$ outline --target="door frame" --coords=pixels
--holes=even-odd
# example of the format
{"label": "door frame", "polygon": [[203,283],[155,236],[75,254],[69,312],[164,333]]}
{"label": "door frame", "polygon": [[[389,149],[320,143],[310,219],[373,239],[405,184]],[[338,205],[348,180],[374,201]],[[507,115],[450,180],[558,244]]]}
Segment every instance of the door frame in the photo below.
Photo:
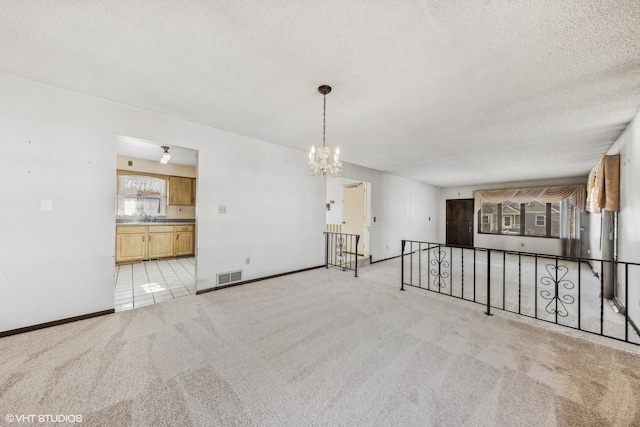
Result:
{"label": "door frame", "polygon": [[[326,194],[328,210],[334,211],[336,208],[341,214],[343,209],[342,194],[342,187],[361,183],[365,185],[365,198],[364,229],[363,236],[361,236],[360,243],[362,245],[364,256],[371,257],[371,224],[372,220],[371,209],[371,198],[372,190],[371,183],[366,181],[340,177],[326,181]],[[329,222],[328,214],[326,225],[335,224],[335,222]],[[336,192],[339,187],[340,197],[338,200]],[[339,207],[332,206],[339,200]]]}

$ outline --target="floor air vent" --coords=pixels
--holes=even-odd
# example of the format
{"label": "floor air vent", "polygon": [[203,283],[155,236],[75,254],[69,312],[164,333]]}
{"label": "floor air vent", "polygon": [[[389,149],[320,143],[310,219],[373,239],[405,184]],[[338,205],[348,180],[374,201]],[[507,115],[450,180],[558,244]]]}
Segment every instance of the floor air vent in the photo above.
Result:
{"label": "floor air vent", "polygon": [[242,270],[231,272],[225,273],[221,273],[217,274],[217,283],[218,285],[222,285],[230,283],[237,282],[242,280]]}

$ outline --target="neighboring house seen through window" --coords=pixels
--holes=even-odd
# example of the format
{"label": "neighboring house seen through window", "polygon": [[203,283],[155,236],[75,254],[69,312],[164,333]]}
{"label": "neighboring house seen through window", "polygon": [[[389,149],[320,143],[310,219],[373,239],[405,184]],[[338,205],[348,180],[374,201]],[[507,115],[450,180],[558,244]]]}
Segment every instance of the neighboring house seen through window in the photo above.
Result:
{"label": "neighboring house seen through window", "polygon": [[543,203],[534,200],[526,203],[516,203],[508,201],[496,204],[490,203],[483,203],[479,215],[479,233],[559,238],[561,222],[561,202]]}

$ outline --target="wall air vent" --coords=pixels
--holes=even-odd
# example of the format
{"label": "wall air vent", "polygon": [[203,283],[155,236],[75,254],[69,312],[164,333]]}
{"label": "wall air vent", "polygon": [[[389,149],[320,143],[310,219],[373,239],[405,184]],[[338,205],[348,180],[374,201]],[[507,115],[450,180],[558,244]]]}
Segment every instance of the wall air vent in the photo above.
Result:
{"label": "wall air vent", "polygon": [[240,281],[242,280],[242,270],[238,270],[238,271],[229,272],[225,273],[221,273],[217,274],[217,285],[223,285]]}

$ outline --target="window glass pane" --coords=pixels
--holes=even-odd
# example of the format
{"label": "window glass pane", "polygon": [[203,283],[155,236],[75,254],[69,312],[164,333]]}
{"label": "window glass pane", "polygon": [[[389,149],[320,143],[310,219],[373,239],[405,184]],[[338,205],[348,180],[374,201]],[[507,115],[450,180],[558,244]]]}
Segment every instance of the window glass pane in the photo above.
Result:
{"label": "window glass pane", "polygon": [[532,201],[525,204],[525,235],[532,236],[546,236],[546,203],[542,203],[537,201]]}
{"label": "window glass pane", "polygon": [[137,217],[141,216],[143,212],[150,217],[162,216],[166,216],[166,180],[164,179],[147,176],[137,175],[119,175],[118,180],[117,209],[117,215],[127,217]]}
{"label": "window glass pane", "polygon": [[483,203],[481,210],[481,216],[480,233],[498,233],[498,225],[497,204]]}
{"label": "window glass pane", "polygon": [[521,204],[507,201],[502,204],[502,234],[520,234],[520,205]]}
{"label": "window glass pane", "polygon": [[561,202],[555,202],[551,204],[551,237],[560,237],[561,217]]}

